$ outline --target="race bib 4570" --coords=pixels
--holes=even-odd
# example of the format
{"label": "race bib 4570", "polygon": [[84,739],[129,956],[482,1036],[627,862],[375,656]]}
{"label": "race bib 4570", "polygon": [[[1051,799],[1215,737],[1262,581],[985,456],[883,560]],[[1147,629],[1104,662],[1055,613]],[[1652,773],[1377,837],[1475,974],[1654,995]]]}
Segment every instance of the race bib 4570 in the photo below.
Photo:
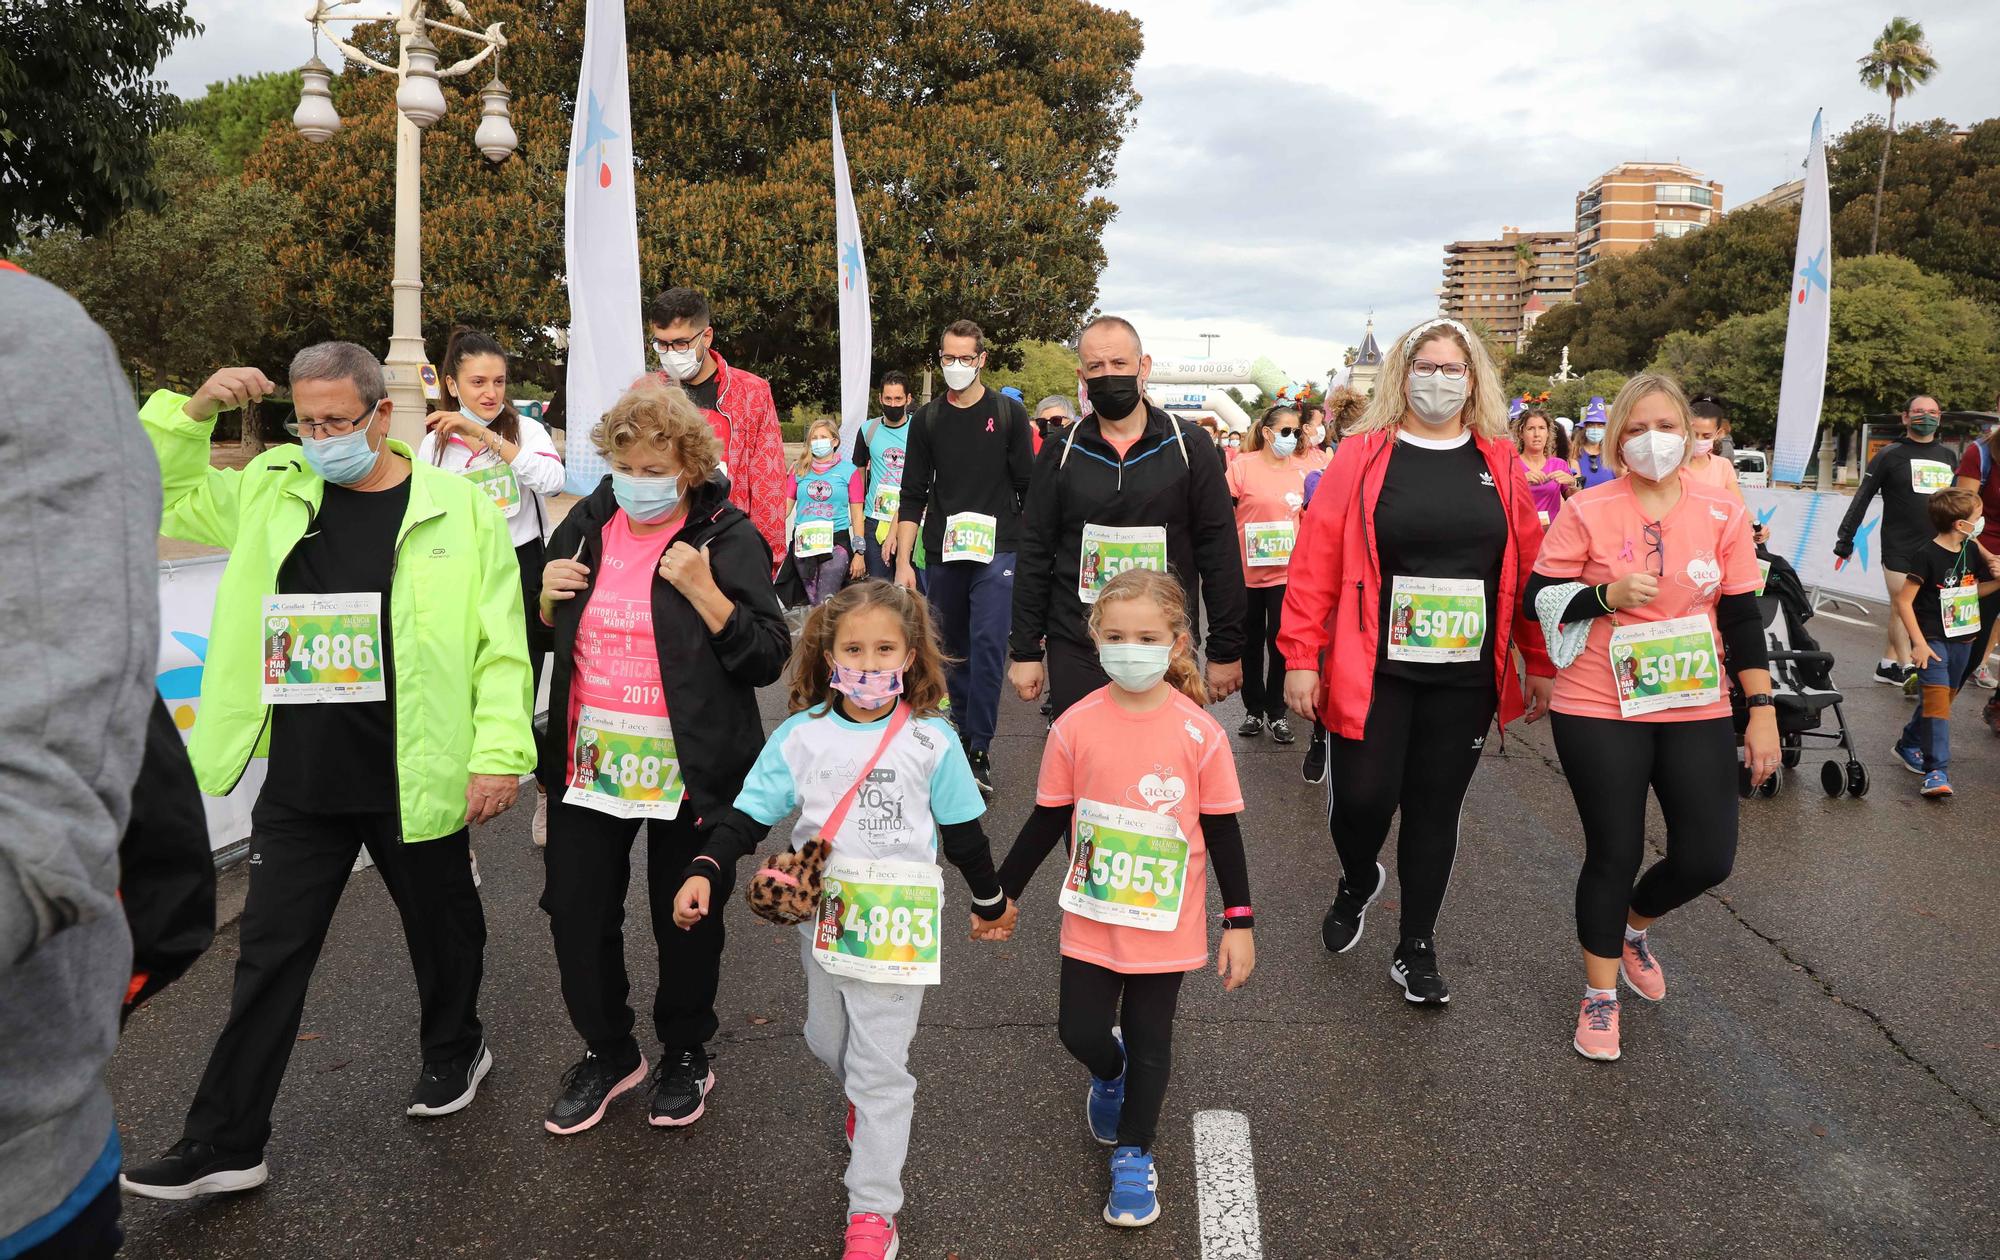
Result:
{"label": "race bib 4570", "polygon": [[386,689],[381,649],[380,592],[323,595],[269,595],[262,603],[263,676],[262,701],[266,704],[348,703],[386,700]]}

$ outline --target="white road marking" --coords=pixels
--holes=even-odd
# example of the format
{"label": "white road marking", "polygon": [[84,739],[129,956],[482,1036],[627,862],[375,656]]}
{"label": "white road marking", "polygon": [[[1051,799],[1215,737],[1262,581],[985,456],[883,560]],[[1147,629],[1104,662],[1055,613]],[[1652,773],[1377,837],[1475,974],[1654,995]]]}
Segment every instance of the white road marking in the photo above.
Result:
{"label": "white road marking", "polygon": [[1263,1256],[1252,1148],[1247,1117],[1239,1112],[1220,1110],[1197,1111],[1193,1118],[1202,1260],[1260,1260]]}
{"label": "white road marking", "polygon": [[1861,619],[1830,611],[1823,608],[1817,611],[1815,615],[1847,624],[1867,628],[1874,628],[1878,623],[1874,621]]}

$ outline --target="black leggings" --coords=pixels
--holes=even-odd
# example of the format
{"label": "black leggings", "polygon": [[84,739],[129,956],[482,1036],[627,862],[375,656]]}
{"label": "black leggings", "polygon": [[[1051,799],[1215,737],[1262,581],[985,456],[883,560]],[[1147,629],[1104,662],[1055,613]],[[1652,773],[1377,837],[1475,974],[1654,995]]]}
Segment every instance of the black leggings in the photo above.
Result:
{"label": "black leggings", "polygon": [[[1646,918],[1658,918],[1724,881],[1732,869],[1738,834],[1737,762],[1733,724],[1728,717],[1679,722],[1644,722],[1553,714],[1554,741],[1579,812],[1586,848],[1576,892],[1577,933],[1584,951],[1601,958],[1620,958],[1628,910]],[[1666,854],[1633,886],[1645,853],[1647,787],[1659,802],[1666,826]]]}
{"label": "black leggings", "polygon": [[1272,586],[1249,588],[1243,658],[1243,702],[1248,716],[1275,719],[1285,715],[1283,688],[1285,671],[1283,659],[1277,647],[1281,613],[1287,587],[1280,583]]}
{"label": "black leggings", "polygon": [[1329,826],[1349,890],[1362,894],[1375,883],[1375,865],[1399,808],[1397,871],[1401,889],[1401,934],[1405,939],[1431,937],[1445,896],[1457,851],[1461,807],[1498,704],[1494,688],[1429,686],[1378,672],[1362,741],[1329,736]]}
{"label": "black leggings", "polygon": [[[1070,957],[1061,958],[1059,1032],[1065,1048],[1099,1080],[1110,1080],[1125,1070],[1125,1093],[1116,1144],[1151,1150],[1171,1070],[1173,1021],[1184,972],[1126,974]],[[1114,1024],[1120,1025],[1126,1049],[1122,1063],[1112,1033]]]}

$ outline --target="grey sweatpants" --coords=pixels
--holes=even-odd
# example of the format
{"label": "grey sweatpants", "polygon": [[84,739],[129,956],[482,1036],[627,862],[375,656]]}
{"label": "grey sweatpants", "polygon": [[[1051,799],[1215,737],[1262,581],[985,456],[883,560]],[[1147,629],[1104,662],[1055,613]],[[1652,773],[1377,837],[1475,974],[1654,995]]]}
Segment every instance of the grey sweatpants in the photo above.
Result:
{"label": "grey sweatpants", "polygon": [[812,958],[812,920],[803,925],[803,962],[807,983],[808,1007],[804,1031],[808,1047],[835,1075],[856,1111],[856,1132],[844,1181],[849,1193],[849,1214],[868,1212],[893,1218],[903,1205],[901,1174],[907,1155],[917,1081],[907,1068],[908,1050],[919,1022],[924,986],[879,983],[829,974]]}

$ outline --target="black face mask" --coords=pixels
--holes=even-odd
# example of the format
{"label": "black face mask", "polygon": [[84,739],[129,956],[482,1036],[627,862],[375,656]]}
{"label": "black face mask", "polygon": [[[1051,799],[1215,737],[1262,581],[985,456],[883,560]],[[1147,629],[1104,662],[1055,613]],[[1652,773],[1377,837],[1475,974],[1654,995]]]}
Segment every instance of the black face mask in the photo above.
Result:
{"label": "black face mask", "polygon": [[1140,406],[1143,397],[1135,374],[1088,377],[1086,383],[1089,397],[1093,410],[1101,419],[1122,420]]}
{"label": "black face mask", "polygon": [[907,409],[906,404],[892,407],[885,404],[882,409],[884,419],[893,426],[901,422]]}

